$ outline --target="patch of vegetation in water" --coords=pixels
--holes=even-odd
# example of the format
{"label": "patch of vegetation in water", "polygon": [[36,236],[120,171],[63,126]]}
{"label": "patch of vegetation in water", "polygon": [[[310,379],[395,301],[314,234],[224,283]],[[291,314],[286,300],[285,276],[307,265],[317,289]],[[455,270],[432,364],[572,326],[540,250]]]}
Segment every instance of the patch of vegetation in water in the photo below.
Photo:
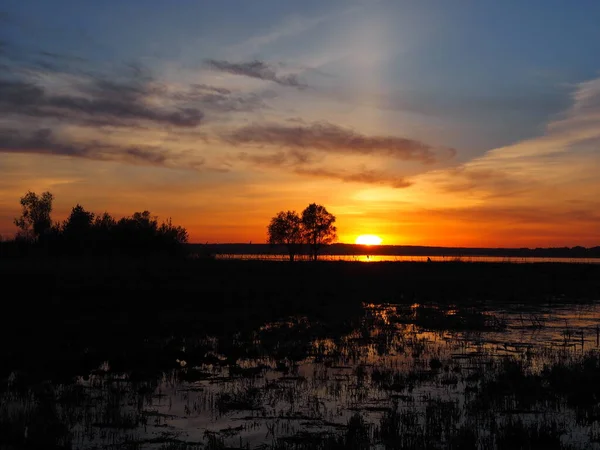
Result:
{"label": "patch of vegetation in water", "polygon": [[[515,278],[518,269],[475,265],[447,266],[383,265],[378,269],[333,263],[294,266],[277,263],[218,262],[141,265],[78,268],[60,272],[72,266],[43,267],[21,266],[0,275],[7,286],[21,286],[32,277],[41,282],[43,289],[32,285],[27,301],[15,306],[21,316],[28,317],[28,333],[22,333],[22,324],[10,320],[0,332],[0,446],[19,447],[45,444],[62,448],[98,447],[149,448],[224,448],[262,445],[266,448],[514,448],[565,448],[575,429],[580,448],[594,442],[600,422],[599,361],[597,352],[583,355],[565,347],[571,356],[560,360],[557,349],[537,350],[534,344],[486,342],[486,336],[513,336],[510,322],[491,301],[504,295],[524,301],[531,289],[506,286],[494,291],[500,281]],[[522,269],[536,280],[560,274],[552,286],[543,285],[530,307],[537,318],[536,304],[562,291],[587,298],[597,293],[597,282],[583,269],[542,267]],[[198,437],[198,430],[182,428],[181,424],[201,420],[200,431],[215,426],[212,432]],[[314,280],[323,289],[313,290],[309,284],[289,285],[298,278]],[[571,286],[566,280],[576,270],[583,285]],[[545,330],[540,326],[519,333],[536,333]],[[258,443],[252,435],[268,435]]]}

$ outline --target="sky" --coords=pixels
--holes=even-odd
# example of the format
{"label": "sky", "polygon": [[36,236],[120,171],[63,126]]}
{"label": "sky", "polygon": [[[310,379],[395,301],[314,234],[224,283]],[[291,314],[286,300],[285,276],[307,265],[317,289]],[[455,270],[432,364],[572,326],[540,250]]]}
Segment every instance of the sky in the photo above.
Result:
{"label": "sky", "polygon": [[379,235],[385,244],[481,247],[549,247],[600,246],[600,1],[506,0],[326,0],[127,0],[5,0],[0,7],[0,236],[14,236],[20,197],[28,191],[51,191],[55,196],[53,220],[63,221],[76,203],[96,213],[107,211],[119,218],[144,209],[187,228],[191,242],[265,242],[268,220],[281,210],[301,211],[310,203],[320,203],[336,216],[339,241],[351,243],[361,234]]}

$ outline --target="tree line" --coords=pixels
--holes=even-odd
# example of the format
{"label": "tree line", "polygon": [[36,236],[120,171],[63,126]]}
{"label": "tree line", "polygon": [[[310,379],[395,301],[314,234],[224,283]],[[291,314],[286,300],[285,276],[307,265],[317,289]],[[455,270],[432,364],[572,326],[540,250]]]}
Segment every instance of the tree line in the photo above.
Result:
{"label": "tree line", "polygon": [[[136,212],[129,216],[117,219],[107,212],[96,214],[86,210],[80,203],[73,207],[68,217],[62,222],[53,222],[51,215],[53,209],[54,195],[49,192],[44,192],[40,195],[30,191],[20,198],[21,215],[13,220],[18,229],[14,239],[6,241],[0,240],[0,256],[17,256],[36,255],[67,256],[118,255],[141,256],[153,254],[179,254],[184,252],[184,246],[188,241],[188,234],[185,228],[172,223],[171,219],[159,223],[157,218],[148,211]],[[268,226],[268,243],[272,245],[285,245],[292,262],[296,255],[307,250],[313,260],[317,260],[319,250],[337,240],[336,218],[323,206],[312,202],[299,214],[295,211],[281,211],[272,218]]]}
{"label": "tree line", "polygon": [[307,247],[312,259],[316,261],[320,250],[325,246],[330,244],[337,239],[337,230],[334,224],[336,220],[335,216],[328,212],[324,206],[312,202],[304,209],[300,215],[295,211],[281,211],[272,218],[267,228],[268,238],[268,243],[274,245],[284,245],[287,249],[290,261],[294,261],[296,255],[300,253],[303,247]]}
{"label": "tree line", "polygon": [[30,190],[20,200],[22,210],[21,215],[13,220],[18,229],[15,240],[0,242],[0,254],[20,256],[32,254],[63,255],[119,255],[142,256],[153,254],[175,254],[183,252],[183,246],[188,240],[188,234],[185,228],[173,224],[171,218],[159,224],[157,217],[152,215],[149,211],[137,212],[130,216],[117,219],[107,212],[98,215],[86,210],[80,203],[73,207],[67,219],[62,222],[53,222],[51,217],[54,197],[49,191],[38,195]]}

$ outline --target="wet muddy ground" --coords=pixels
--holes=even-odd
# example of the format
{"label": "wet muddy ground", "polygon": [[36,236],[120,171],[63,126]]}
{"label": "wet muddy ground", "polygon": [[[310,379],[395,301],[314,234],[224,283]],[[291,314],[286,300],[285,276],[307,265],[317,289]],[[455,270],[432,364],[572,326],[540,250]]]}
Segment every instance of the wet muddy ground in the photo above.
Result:
{"label": "wet muddy ground", "polygon": [[[195,328],[183,316],[192,314],[194,302],[177,305],[180,327],[164,329],[149,319],[146,330],[112,311],[120,319],[104,326],[105,335],[86,335],[69,320],[48,325],[43,336],[31,329],[43,351],[27,345],[5,343],[0,394],[0,447],[91,448],[433,448],[600,448],[600,303],[589,296],[578,300],[559,293],[533,302],[474,299],[462,301],[397,302],[331,299],[337,308],[313,305],[328,314],[305,313],[293,314],[295,307],[278,311],[259,309],[223,332],[199,318]],[[225,320],[213,313],[207,321]],[[173,314],[173,309],[165,307],[162,315]],[[14,330],[28,331],[25,323]]]}

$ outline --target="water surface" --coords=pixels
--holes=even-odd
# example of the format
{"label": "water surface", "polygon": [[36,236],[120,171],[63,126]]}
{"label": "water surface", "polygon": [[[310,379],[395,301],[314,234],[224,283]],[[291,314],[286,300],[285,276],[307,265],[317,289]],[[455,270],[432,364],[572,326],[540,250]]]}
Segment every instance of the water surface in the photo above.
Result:
{"label": "water surface", "polygon": [[[576,258],[554,257],[516,257],[484,256],[418,256],[396,255],[334,255],[324,254],[319,256],[319,260],[326,261],[371,262],[425,262],[429,261],[436,262],[467,262],[506,263],[561,263],[600,264],[600,258]],[[217,254],[215,258],[220,259],[284,261],[289,260],[289,256],[278,254]],[[296,260],[309,260],[309,257],[305,255],[297,255]]]}
{"label": "water surface", "polygon": [[79,377],[75,385],[45,385],[24,393],[18,389],[18,373],[8,378],[0,412],[13,416],[37,414],[43,394],[55,398],[51,417],[68,428],[75,448],[126,448],[134,444],[142,448],[162,448],[166,445],[203,444],[256,448],[320,445],[359,429],[369,447],[384,448],[401,435],[406,448],[418,448],[424,436],[430,436],[444,446],[460,432],[476,430],[476,435],[460,438],[474,439],[477,447],[497,446],[506,427],[539,425],[545,433],[559,433],[557,439],[580,448],[598,448],[598,416],[585,416],[577,406],[562,398],[536,398],[525,404],[519,393],[497,398],[488,390],[514,370],[506,360],[518,365],[517,380],[529,382],[553,365],[576,363],[587,354],[598,352],[600,335],[599,304],[566,304],[557,299],[540,306],[517,305],[464,307],[422,305],[364,304],[362,317],[342,331],[300,316],[266,324],[249,335],[241,335],[225,340],[205,335],[182,344],[181,357],[173,361],[173,370],[147,378],[116,372],[109,360],[92,373]]}

